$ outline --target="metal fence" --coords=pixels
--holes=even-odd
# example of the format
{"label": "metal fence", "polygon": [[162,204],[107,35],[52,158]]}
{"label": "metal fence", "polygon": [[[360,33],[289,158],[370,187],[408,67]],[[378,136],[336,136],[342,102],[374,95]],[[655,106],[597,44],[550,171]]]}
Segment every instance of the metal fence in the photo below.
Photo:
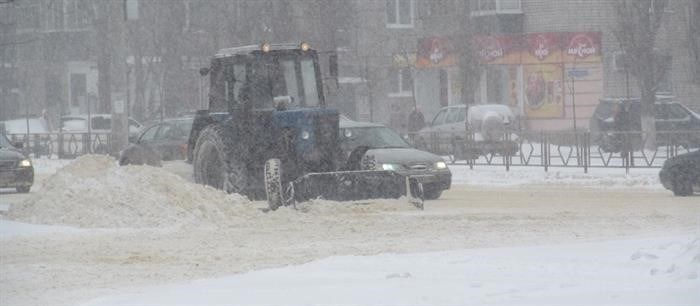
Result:
{"label": "metal fence", "polygon": [[507,132],[486,140],[478,133],[439,133],[410,135],[409,139],[419,148],[444,156],[448,156],[453,164],[465,164],[471,166],[503,166],[508,170],[514,166],[530,166],[543,167],[545,171],[553,167],[574,167],[581,168],[587,173],[589,168],[611,167],[616,168],[660,168],[664,161],[679,154],[697,150],[700,146],[700,131],[660,131],[655,134],[655,146],[644,146],[651,141],[650,135],[638,131],[632,132],[599,133],[581,132],[518,131],[520,132]]}
{"label": "metal fence", "polygon": [[[478,133],[434,133],[425,135],[413,134],[408,138],[417,147],[444,156],[448,156],[453,164],[463,164],[471,166],[504,166],[508,171],[511,167],[526,166],[543,167],[545,171],[555,167],[578,167],[587,172],[589,168],[611,167],[616,168],[660,168],[665,160],[682,153],[698,150],[700,146],[700,131],[690,131],[656,132],[656,146],[650,149],[643,146],[649,140],[649,136],[642,132],[606,133],[575,132],[524,131],[503,133],[491,141],[486,140]],[[87,154],[109,154],[113,151],[110,133],[43,133],[41,134],[8,134],[11,141],[24,143],[23,151],[36,157],[68,159]]]}
{"label": "metal fence", "polygon": [[14,142],[22,142],[24,152],[35,157],[44,157],[64,159],[69,159],[86,154],[108,154],[113,151],[112,146],[111,135],[108,133],[34,133],[30,134],[7,134],[8,138]]}

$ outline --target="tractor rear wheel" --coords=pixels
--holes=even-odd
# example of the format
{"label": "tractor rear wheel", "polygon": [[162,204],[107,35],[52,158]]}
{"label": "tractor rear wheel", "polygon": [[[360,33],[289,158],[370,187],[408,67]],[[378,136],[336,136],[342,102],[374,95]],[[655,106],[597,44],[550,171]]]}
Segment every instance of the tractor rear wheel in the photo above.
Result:
{"label": "tractor rear wheel", "polygon": [[264,169],[264,182],[268,205],[271,210],[275,210],[284,204],[284,194],[282,186],[282,170],[281,161],[278,159],[270,159],[266,161]]}
{"label": "tractor rear wheel", "polygon": [[208,185],[218,189],[222,189],[228,193],[237,193],[245,195],[248,180],[246,163],[241,159],[245,156],[236,148],[233,140],[227,135],[224,127],[218,124],[212,124],[204,129],[200,134],[195,146],[193,167],[194,169],[194,178],[196,183]]}

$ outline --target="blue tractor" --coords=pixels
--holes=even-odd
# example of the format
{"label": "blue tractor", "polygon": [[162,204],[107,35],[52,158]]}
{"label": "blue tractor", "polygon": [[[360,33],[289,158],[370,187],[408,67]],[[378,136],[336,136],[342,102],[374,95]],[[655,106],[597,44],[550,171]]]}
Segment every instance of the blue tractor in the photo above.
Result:
{"label": "blue tractor", "polygon": [[247,196],[252,199],[266,199],[271,210],[300,201],[317,198],[336,200],[356,200],[374,198],[397,198],[405,195],[417,206],[422,207],[422,185],[419,177],[406,177],[391,171],[377,170],[371,158],[365,157],[366,147],[356,148],[349,156],[343,155],[339,141],[339,115],[338,110],[327,108],[324,96],[318,53],[305,43],[299,44],[270,45],[266,43],[259,46],[254,45],[220,50],[214,57],[209,68],[204,68],[199,72],[210,77],[209,109],[197,111],[190,134],[188,159],[193,163],[195,182]]}

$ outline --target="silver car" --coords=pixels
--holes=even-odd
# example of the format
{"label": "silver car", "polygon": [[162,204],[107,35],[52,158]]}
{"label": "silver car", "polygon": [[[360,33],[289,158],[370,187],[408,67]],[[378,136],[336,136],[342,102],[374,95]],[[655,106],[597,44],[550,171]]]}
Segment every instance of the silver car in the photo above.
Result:
{"label": "silver car", "polygon": [[[442,108],[429,123],[427,127],[423,128],[414,135],[414,142],[418,148],[426,148],[437,142],[440,146],[432,148],[436,153],[454,155],[460,159],[474,159],[482,155],[497,153],[503,155],[512,155],[518,152],[517,136],[510,133],[518,128],[517,118],[508,106],[499,104],[481,104],[477,105],[455,105]],[[466,139],[467,132],[472,134],[474,139]],[[511,139],[504,138],[508,132]]]}
{"label": "silver car", "polygon": [[[346,120],[340,120],[340,130],[341,148],[347,156],[357,148],[363,146],[369,147],[362,164],[364,170],[391,170],[402,174],[419,175],[423,176],[424,195],[425,199],[436,199],[440,197],[443,190],[449,189],[451,185],[451,173],[443,159],[434,154],[412,148],[404,139],[391,129],[383,125],[371,123]],[[371,159],[371,163],[363,162]]]}

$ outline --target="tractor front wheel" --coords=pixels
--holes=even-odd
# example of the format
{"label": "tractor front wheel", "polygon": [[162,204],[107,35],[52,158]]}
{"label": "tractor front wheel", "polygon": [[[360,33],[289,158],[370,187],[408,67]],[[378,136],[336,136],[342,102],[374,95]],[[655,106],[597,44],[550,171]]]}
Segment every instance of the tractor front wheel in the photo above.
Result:
{"label": "tractor front wheel", "polygon": [[278,159],[270,159],[266,161],[264,169],[264,182],[268,205],[271,210],[275,210],[284,204],[284,194],[282,186],[282,170],[281,161]]}

